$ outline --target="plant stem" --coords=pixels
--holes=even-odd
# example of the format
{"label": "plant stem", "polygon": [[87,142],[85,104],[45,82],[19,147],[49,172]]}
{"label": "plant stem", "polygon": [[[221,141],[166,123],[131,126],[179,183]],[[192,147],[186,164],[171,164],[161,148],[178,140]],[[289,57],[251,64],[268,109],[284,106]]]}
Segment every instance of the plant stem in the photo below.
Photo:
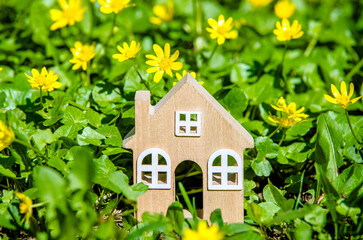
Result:
{"label": "plant stem", "polygon": [[150,89],[150,85],[146,82],[148,81],[145,81],[139,72],[137,67],[133,59],[131,59],[131,61],[135,70],[139,77],[141,81],[145,86],[149,91]]}
{"label": "plant stem", "polygon": [[114,27],[115,27],[117,14],[114,14],[114,15],[113,19],[110,33],[104,44],[105,52],[106,50],[110,40],[111,39],[113,35],[113,31]]}
{"label": "plant stem", "polygon": [[337,1],[338,0],[335,0],[331,5],[329,8],[327,13],[322,21],[321,25],[317,32],[310,41],[305,51],[304,52],[304,56],[309,57],[314,48],[317,43],[321,33],[322,29],[324,29],[333,10]]}
{"label": "plant stem", "polygon": [[219,46],[217,43],[216,45],[212,51],[212,52],[207,60],[207,62],[208,64],[214,55],[218,46]]}
{"label": "plant stem", "polygon": [[14,27],[14,31],[12,33],[10,38],[16,38],[17,35],[20,29],[23,25],[23,23],[25,19],[28,15],[29,12],[31,8],[31,4],[35,1],[31,0],[28,0],[28,3],[21,15],[19,19],[20,20],[15,21],[16,23]]}
{"label": "plant stem", "polygon": [[83,85],[87,86],[91,85],[91,79],[90,77],[91,73],[90,69],[91,65],[90,63],[87,63],[86,75],[85,84]]}
{"label": "plant stem", "polygon": [[302,173],[300,181],[300,185],[298,197],[295,205],[295,210],[297,209],[300,202],[302,190],[304,177],[305,171],[305,169]]}
{"label": "plant stem", "polygon": [[268,138],[271,138],[281,127],[282,126],[278,126],[269,136],[268,134]]}
{"label": "plant stem", "polygon": [[194,9],[196,17],[196,34],[197,36],[202,34],[202,11],[201,4],[200,0],[194,0]]}
{"label": "plant stem", "polygon": [[280,76],[282,81],[280,82],[281,86],[283,83],[283,86],[286,92],[287,88],[287,83],[284,77],[283,70],[283,66],[286,56],[287,52],[288,42],[286,41],[285,43],[283,55],[281,63],[281,74]]}
{"label": "plant stem", "polygon": [[40,103],[43,108],[43,98],[42,91],[42,87],[39,88],[40,92]]}
{"label": "plant stem", "polygon": [[47,160],[49,159],[42,153],[37,149],[29,144],[19,139],[15,138],[14,140],[13,138],[13,142],[19,143],[20,144],[28,148],[29,148],[35,152],[40,156]]}
{"label": "plant stem", "polygon": [[363,143],[359,141],[355,134],[352,126],[351,123],[349,116],[348,111],[349,110],[345,109],[345,113],[348,121],[349,126],[354,137],[356,141],[360,144],[361,144]]}
{"label": "plant stem", "polygon": [[286,128],[284,128],[283,133],[283,135],[281,139],[280,140],[278,145],[281,146],[282,142],[283,142],[286,136]]}
{"label": "plant stem", "polygon": [[40,202],[42,203],[32,204],[32,206],[30,207],[35,208],[40,207],[45,205],[46,204],[48,203],[46,202]]}
{"label": "plant stem", "polygon": [[363,65],[363,57],[354,67],[346,76],[346,80],[350,80],[360,69]]}

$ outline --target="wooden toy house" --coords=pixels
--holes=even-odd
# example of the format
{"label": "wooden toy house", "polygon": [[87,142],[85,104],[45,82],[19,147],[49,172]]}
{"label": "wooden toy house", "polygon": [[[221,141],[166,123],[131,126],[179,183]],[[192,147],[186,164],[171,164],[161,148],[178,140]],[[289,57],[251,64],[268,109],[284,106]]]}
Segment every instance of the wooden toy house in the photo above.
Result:
{"label": "wooden toy house", "polygon": [[218,208],[221,209],[223,219],[227,222],[243,222],[243,150],[255,146],[252,136],[188,73],[154,106],[150,105],[150,91],[137,91],[135,98],[135,127],[126,137],[123,142],[123,147],[133,150],[133,161],[134,183],[143,182],[149,186],[149,190],[138,199],[138,218],[146,211],[166,214],[168,206],[175,201],[175,170],[179,164],[186,160],[192,160],[200,166],[203,176],[203,207],[202,218],[208,219],[212,211]]}

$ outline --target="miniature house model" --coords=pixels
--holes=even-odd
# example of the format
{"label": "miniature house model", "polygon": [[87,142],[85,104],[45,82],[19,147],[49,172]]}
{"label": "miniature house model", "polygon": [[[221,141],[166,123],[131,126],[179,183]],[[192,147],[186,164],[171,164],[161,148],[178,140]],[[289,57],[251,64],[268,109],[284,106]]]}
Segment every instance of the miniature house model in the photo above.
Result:
{"label": "miniature house model", "polygon": [[149,186],[149,190],[138,199],[138,207],[139,217],[146,211],[166,214],[168,206],[175,201],[175,170],[180,163],[186,160],[192,160],[200,166],[203,176],[203,210],[202,217],[207,220],[213,210],[221,208],[223,220],[227,222],[243,222],[243,150],[254,146],[253,137],[190,75],[186,74],[155,106],[150,105],[150,91],[137,91],[135,98],[135,127],[125,138],[122,146],[133,150],[134,183],[142,182]]}

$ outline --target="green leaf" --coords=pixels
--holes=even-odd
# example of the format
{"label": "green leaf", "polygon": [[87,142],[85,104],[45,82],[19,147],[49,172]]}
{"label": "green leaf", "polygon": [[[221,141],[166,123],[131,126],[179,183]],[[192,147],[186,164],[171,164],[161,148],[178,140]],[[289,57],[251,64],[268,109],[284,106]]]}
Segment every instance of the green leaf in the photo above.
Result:
{"label": "green leaf", "polygon": [[325,113],[318,117],[317,126],[317,138],[315,155],[315,159],[316,163],[322,167],[322,172],[324,172],[329,180],[334,180],[338,175],[338,169],[342,164],[342,158],[339,152],[343,145],[343,141],[342,138],[343,134],[340,129],[340,128],[335,122],[329,115],[329,113]]}
{"label": "green leaf", "polygon": [[64,126],[60,126],[54,133],[55,136],[59,138],[62,137],[66,137],[71,139],[75,139],[77,137],[78,133],[82,128],[82,126],[80,125],[62,125]]}
{"label": "green leaf", "polygon": [[339,176],[332,181],[333,186],[336,188],[341,195],[344,194],[348,197],[349,197],[353,190],[357,187],[362,184],[363,180],[362,175],[363,177],[363,165],[361,164],[353,164],[342,172]]}
{"label": "green leaf", "polygon": [[10,169],[6,168],[2,165],[0,165],[0,176],[5,176],[11,178],[16,178],[16,173]]}
{"label": "green leaf", "polygon": [[91,125],[97,128],[101,126],[102,115],[91,109],[88,109],[85,113],[85,117]]}
{"label": "green leaf", "polygon": [[[230,236],[234,236],[232,235],[248,232],[254,232],[259,233],[259,230],[254,227],[247,224],[241,223],[232,223],[230,224],[225,224],[225,225],[221,227],[221,231],[225,233],[225,235]],[[229,237],[228,239],[230,239]]]}
{"label": "green leaf", "polygon": [[51,143],[57,140],[54,136],[50,129],[43,130],[39,129],[38,128],[32,136],[33,142],[34,140],[35,146],[39,149],[43,149],[46,145]]}
{"label": "green leaf", "polygon": [[64,175],[68,173],[69,171],[69,169],[65,162],[58,157],[53,157],[51,158],[50,158],[48,162],[47,162],[49,166],[53,167],[58,170]]}
{"label": "green leaf", "polygon": [[315,163],[315,167],[317,171],[319,179],[321,180],[325,194],[327,200],[326,203],[330,212],[335,227],[337,232],[338,224],[337,226],[338,217],[336,209],[337,201],[340,197],[337,191],[333,186],[329,180],[326,175],[326,173],[323,169],[322,166],[317,163]]}
{"label": "green leaf", "polygon": [[272,172],[272,167],[269,161],[267,160],[263,157],[260,158],[259,155],[261,154],[258,154],[258,156],[256,160],[254,160],[252,164],[251,163],[252,168],[258,177],[259,176],[266,176],[266,177],[270,176],[271,170]]}
{"label": "green leaf", "polygon": [[79,145],[86,145],[91,144],[97,146],[101,145],[101,140],[106,138],[105,137],[105,136],[99,133],[95,130],[89,127],[85,127],[82,132],[82,134],[77,136],[77,141]]}
{"label": "green leaf", "polygon": [[212,224],[217,225],[220,227],[222,227],[224,225],[222,217],[221,209],[218,208],[216,209],[212,212],[210,216],[210,220]]}
{"label": "green leaf", "polygon": [[95,173],[95,168],[94,163],[90,154],[89,151],[83,148],[79,147],[80,148],[76,148],[73,152],[73,159],[69,175],[68,176],[70,183],[69,185],[71,190],[82,189],[80,190],[87,191],[94,177]]}
{"label": "green leaf", "polygon": [[236,63],[232,68],[230,76],[231,80],[231,82],[236,83],[242,83],[247,82],[249,77],[252,73],[251,68],[252,67],[248,65],[243,63]]}
{"label": "green leaf", "polygon": [[85,116],[84,112],[77,108],[72,106],[68,106],[65,111],[64,116],[61,122],[66,125],[73,125],[80,126],[84,127],[87,126],[88,122]]}
{"label": "green leaf", "polygon": [[105,143],[111,145],[111,146],[122,147],[122,138],[118,129],[116,126],[108,126],[104,125],[102,126],[96,130],[99,133],[106,137]]}
{"label": "green leaf", "polygon": [[237,120],[242,119],[243,115],[243,113],[245,110],[248,104],[248,100],[243,90],[239,88],[233,88],[224,96],[222,104],[230,112],[233,117],[237,119]]}
{"label": "green leaf", "polygon": [[34,186],[39,189],[39,199],[44,202],[46,202],[49,206],[47,213],[47,217],[51,218],[55,217],[57,213],[55,209],[59,209],[65,215],[68,211],[66,204],[66,196],[65,192],[66,190],[66,186],[65,182],[62,177],[57,171],[50,168],[42,166],[43,167],[36,167],[34,170]]}
{"label": "green leaf", "polygon": [[181,203],[179,202],[173,202],[168,208],[166,215],[167,218],[169,218],[173,226],[173,227],[178,234],[181,235],[183,234],[183,230],[184,216],[183,207]]}
{"label": "green leaf", "polygon": [[270,139],[271,138],[265,137],[257,137],[255,140],[256,150],[257,148],[258,153],[265,157],[269,158],[273,158],[277,157],[278,153],[279,146]]}

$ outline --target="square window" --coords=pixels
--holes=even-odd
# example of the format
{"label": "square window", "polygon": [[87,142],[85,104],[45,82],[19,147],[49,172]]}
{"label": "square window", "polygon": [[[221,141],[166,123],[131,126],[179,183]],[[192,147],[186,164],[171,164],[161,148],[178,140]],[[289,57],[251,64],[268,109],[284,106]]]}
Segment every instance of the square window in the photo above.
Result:
{"label": "square window", "polygon": [[212,176],[213,181],[212,179],[212,185],[221,185],[221,173],[213,173]]}
{"label": "square window", "polygon": [[176,136],[180,136],[199,137],[201,134],[201,112],[195,111],[176,111],[175,114],[175,134]]}
{"label": "square window", "polygon": [[152,184],[152,172],[141,172],[141,179],[143,183],[148,184]]}

